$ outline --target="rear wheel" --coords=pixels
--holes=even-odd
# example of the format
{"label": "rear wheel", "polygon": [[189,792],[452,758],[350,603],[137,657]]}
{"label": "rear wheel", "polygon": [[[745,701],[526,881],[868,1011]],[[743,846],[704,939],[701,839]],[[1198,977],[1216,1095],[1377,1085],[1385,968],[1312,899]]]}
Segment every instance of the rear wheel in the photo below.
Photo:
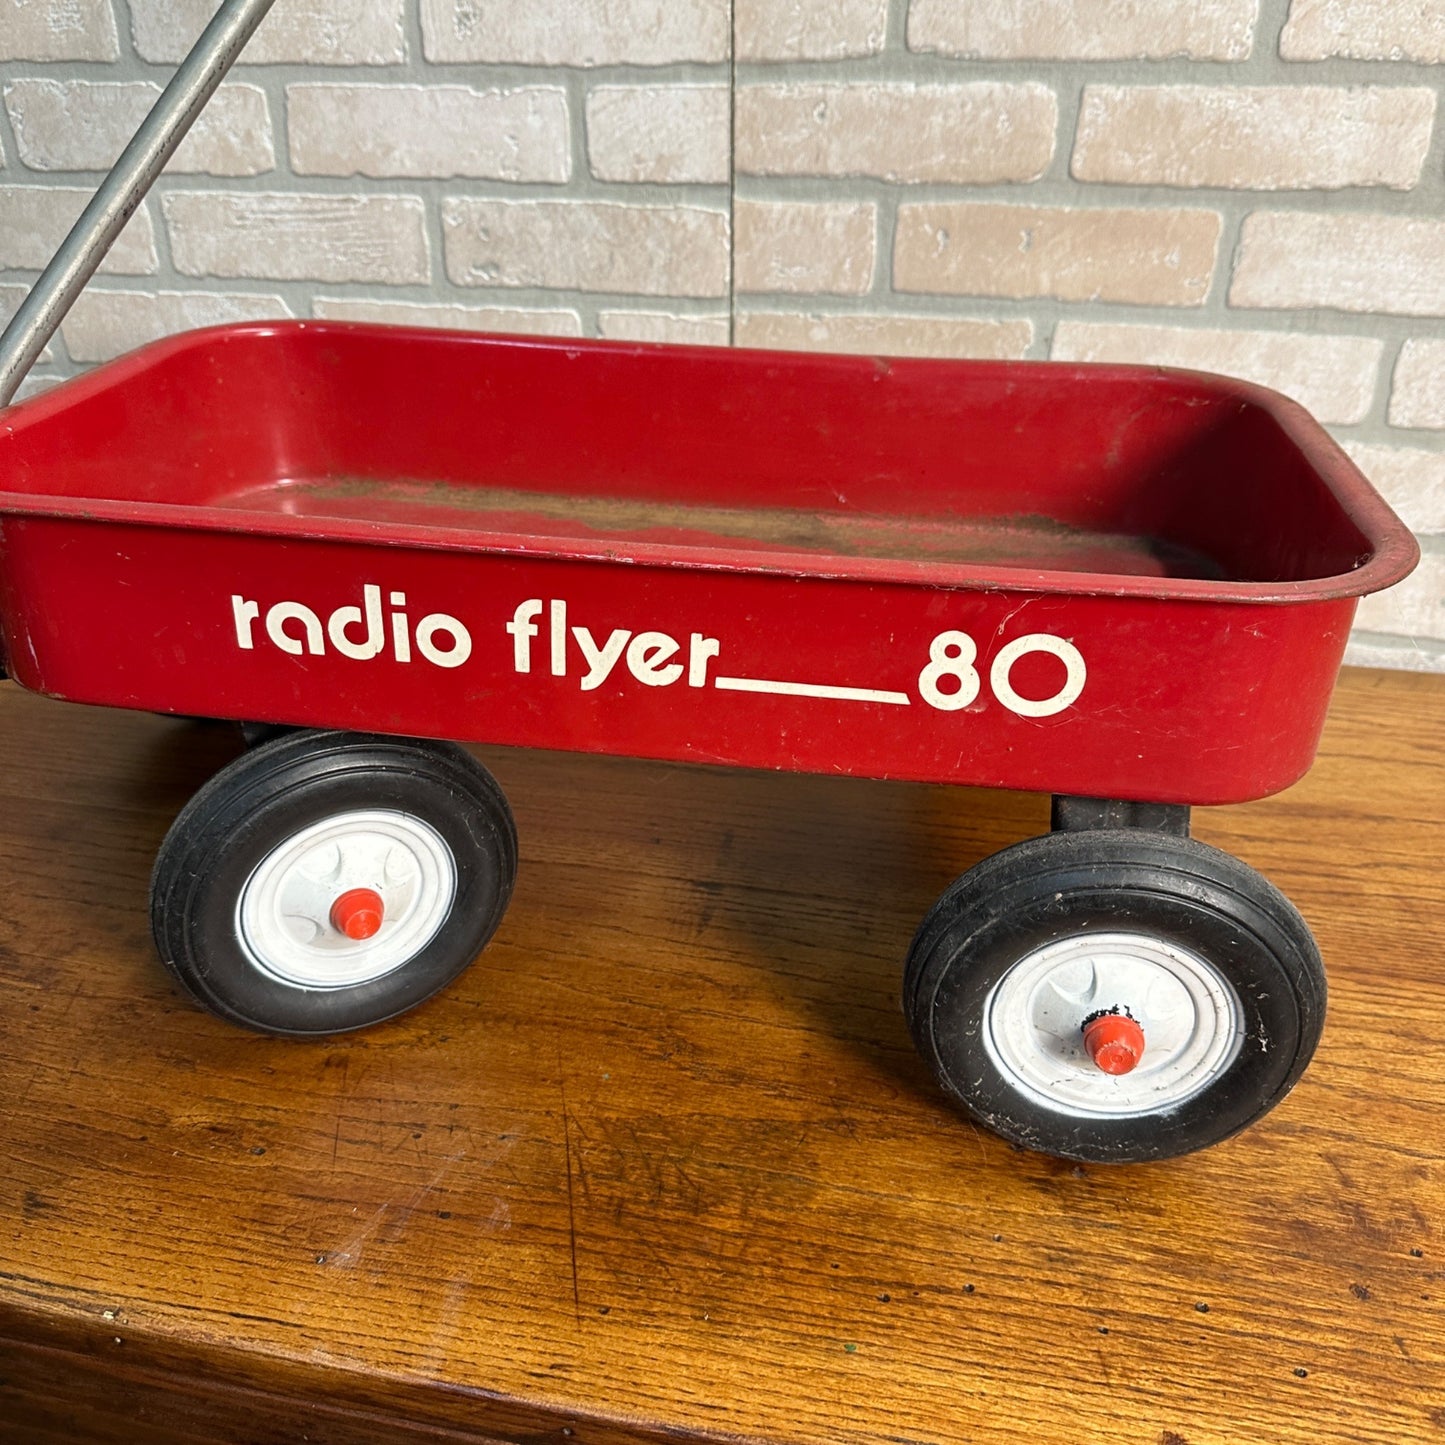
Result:
{"label": "rear wheel", "polygon": [[491,775],[460,747],[360,734],[295,732],[257,746],[213,778],[182,811],[161,847],[152,881],[152,930],[165,965],[202,1005],[222,1017],[269,1033],[315,1035],[360,1028],[403,1012],[446,985],[469,964],[496,930],[510,896],[516,869],[516,831],[504,797]]}
{"label": "rear wheel", "polygon": [[1300,915],[1268,881],[1237,859],[1191,839],[1135,829],[1099,829],[1032,839],[988,858],[960,878],[933,907],[913,943],[905,978],[905,1011],[917,1045],[943,1088],[981,1122],[1015,1143],[1064,1157],[1095,1162],[1131,1162],[1180,1155],[1222,1140],[1262,1116],[1288,1093],[1313,1054],[1323,1024],[1326,985],[1317,949]]}

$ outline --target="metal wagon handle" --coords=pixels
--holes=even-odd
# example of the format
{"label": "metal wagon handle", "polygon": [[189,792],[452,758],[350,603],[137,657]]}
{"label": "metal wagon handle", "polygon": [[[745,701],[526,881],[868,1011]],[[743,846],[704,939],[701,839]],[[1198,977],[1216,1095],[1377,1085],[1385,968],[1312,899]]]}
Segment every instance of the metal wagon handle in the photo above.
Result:
{"label": "metal wagon handle", "polygon": [[224,0],[0,337],[0,409],[5,407],[136,209],[275,0]]}

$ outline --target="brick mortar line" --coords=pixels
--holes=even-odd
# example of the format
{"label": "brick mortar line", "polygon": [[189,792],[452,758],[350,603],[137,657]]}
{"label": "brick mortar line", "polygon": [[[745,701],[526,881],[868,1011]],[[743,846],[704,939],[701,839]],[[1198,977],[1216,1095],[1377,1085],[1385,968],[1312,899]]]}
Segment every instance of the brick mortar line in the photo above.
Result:
{"label": "brick mortar line", "polygon": [[[279,278],[193,277],[177,273],[137,277],[100,277],[95,284],[103,292],[145,295],[177,290],[197,294],[279,295],[303,319],[311,318],[311,303],[320,297],[348,301],[493,307],[508,310],[573,310],[590,305],[599,310],[660,311],[698,317],[725,315],[727,297],[682,297],[527,287],[453,287],[443,295],[434,283],[417,282],[392,285],[374,282]],[[39,272],[14,269],[0,272],[0,284],[32,285]]]}
{"label": "brick mortar line", "polygon": [[120,61],[124,62],[128,58],[134,61],[140,61],[140,57],[135,45],[132,18],[128,0],[106,0],[115,20],[120,53]]}
{"label": "brick mortar line", "polygon": [[[456,73],[448,76],[440,68],[403,62],[386,65],[326,66],[279,62],[234,68],[222,84],[290,87],[295,85],[394,88],[454,88],[485,92],[567,87],[570,79],[578,77],[589,90],[605,85],[648,88],[731,84],[725,66],[689,64],[656,68],[483,65],[453,67]],[[146,82],[165,87],[176,68],[165,63],[0,61],[0,86],[27,79],[77,81],[95,85]]]}
{"label": "brick mortar line", "polygon": [[1035,303],[1008,298],[1001,307],[993,305],[993,298],[956,298],[966,304],[939,306],[937,298],[913,295],[770,292],[740,292],[736,314],[747,317],[764,316],[877,319],[928,320],[1009,324],[1025,321],[1032,325],[1034,338],[1024,359],[1047,360],[1047,354],[1038,351],[1040,330]]}
{"label": "brick mortar line", "polygon": [[875,208],[873,229],[875,250],[869,287],[865,295],[869,301],[885,300],[892,293],[892,260],[896,236],[896,209],[880,205]]}
{"label": "brick mortar line", "polygon": [[150,210],[158,264],[158,274],[180,275],[175,265],[170,233],[161,210],[159,195],[154,192],[143,204]]}
{"label": "brick mortar line", "polygon": [[1445,666],[1445,640],[1425,637],[1415,638],[1408,635],[1374,630],[1365,630],[1351,632],[1351,640],[1369,640],[1376,643],[1398,645],[1404,648],[1419,648],[1428,655],[1437,655],[1441,664]]}
{"label": "brick mortar line", "polygon": [[1279,54],[1280,41],[1294,0],[1258,0],[1257,12],[1254,29],[1254,42],[1250,58],[1262,53],[1267,55],[1277,64],[1299,64],[1299,62],[1284,62]]}
{"label": "brick mortar line", "polygon": [[1445,450],[1445,428],[1408,427],[1388,425],[1389,440],[1402,448],[1437,452]]}
{"label": "brick mortar line", "polygon": [[566,91],[568,112],[568,135],[571,152],[569,163],[569,175],[566,185],[570,191],[580,183],[617,184],[600,181],[592,172],[590,149],[590,131],[587,123],[586,104],[590,89],[574,75],[569,79]]}
{"label": "brick mortar line", "polygon": [[[384,63],[328,64],[295,61],[239,62],[228,74],[225,84],[263,76],[279,79],[283,84],[388,85],[420,84],[478,89],[504,88],[517,89],[552,83],[547,78],[574,74],[599,83],[643,86],[727,83],[729,75],[726,61],[677,61],[655,66],[619,63],[594,66],[575,66],[497,61],[444,63],[406,59]],[[122,80],[147,79],[164,83],[176,70],[176,64],[137,59],[132,68],[121,62],[58,62],[28,61],[0,62],[0,74],[7,64],[64,70],[67,78],[93,80],[116,79],[118,71],[125,70]],[[72,68],[96,73],[70,75]]]}
{"label": "brick mortar line", "polygon": [[[1328,88],[1442,89],[1441,62],[1371,61],[1274,62],[1277,81],[1246,79],[1244,74],[1255,62],[1128,58],[1092,59],[956,59],[921,53],[880,53],[868,56],[736,62],[740,87],[774,84],[912,84],[921,86],[978,84],[1107,85],[1144,88]],[[730,79],[729,61],[672,61],[654,65],[620,62],[586,66],[512,61],[438,62],[411,58],[382,62],[329,63],[283,60],[236,63],[225,83],[261,76],[278,76],[287,82],[389,84],[417,83],[468,86],[504,84],[517,87],[543,83],[542,77],[566,72],[609,83],[655,86]],[[115,61],[17,59],[0,61],[0,78],[16,66],[34,70],[38,77],[94,81],[146,79],[163,83],[177,70],[176,62],[150,61],[132,52]]]}
{"label": "brick mortar line", "polygon": [[[1384,395],[1379,400],[1377,417],[1373,411],[1366,423],[1376,427],[1382,439],[1424,450],[1445,451],[1445,426],[1434,428],[1401,426],[1388,421],[1388,406],[1394,390],[1394,374],[1406,343],[1413,340],[1445,340],[1445,320],[1440,320],[1432,329],[1404,326],[1382,328],[1386,349],[1381,361],[1381,378],[1384,385]],[[1398,439],[1414,437],[1414,441],[1402,441]]]}
{"label": "brick mortar line", "polygon": [[1359,60],[1340,57],[1319,61],[1285,61],[1276,55],[1261,54],[1257,45],[1255,54],[1243,61],[1220,61],[1182,57],[1162,59],[1123,56],[1096,58],[1043,57],[1035,58],[965,58],[926,52],[885,50],[868,55],[812,59],[747,60],[739,63],[739,84],[856,83],[968,84],[981,82],[1058,84],[1065,75],[1082,83],[1165,87],[1184,86],[1268,88],[1331,87],[1440,88],[1442,64],[1401,60]]}
{"label": "brick mortar line", "polygon": [[[1067,313],[1060,318],[1072,321],[1092,319],[1110,323],[1204,331],[1221,330],[1245,333],[1261,331],[1285,333],[1307,342],[1312,336],[1405,341],[1412,338],[1445,339],[1445,319],[1419,318],[1382,313],[1356,313],[1309,309],[1228,309],[1226,324],[1217,325],[1212,317],[1201,318],[1202,308],[1171,307],[1156,303],[1139,303],[1061,300],[1048,296],[993,296],[958,293],[903,292],[871,293],[856,297],[824,293],[744,292],[746,299],[799,297],[850,304],[888,298],[902,308],[937,307],[938,303],[1010,308],[1049,305]],[[1442,333],[1438,338],[1428,335],[1432,331]]]}
{"label": "brick mortar line", "polygon": [[980,182],[954,181],[896,182],[868,174],[785,175],[738,171],[742,187],[767,186],[777,191],[797,189],[799,199],[837,198],[813,193],[827,187],[866,190],[870,200],[888,192],[900,201],[999,203],[1067,208],[1076,210],[1117,209],[1219,210],[1230,207],[1240,212],[1269,211],[1324,214],[1349,213],[1397,219],[1445,221],[1445,166],[1440,175],[1425,177],[1410,191],[1358,186],[1327,190],[1318,188],[1281,190],[1078,181],[1066,173],[1057,177],[1048,173],[1036,180]]}
{"label": "brick mortar line", "polygon": [[400,63],[409,70],[414,70],[418,67],[430,68],[431,63],[425,59],[423,29],[421,25],[419,0],[405,0],[402,12],[402,40],[405,59]]}
{"label": "brick mortar line", "polygon": [[[438,199],[463,199],[630,204],[641,206],[690,207],[725,213],[728,188],[724,182],[621,182],[598,180],[588,175],[577,181],[555,183],[540,181],[517,182],[487,177],[447,176],[399,176],[378,178],[283,172],[279,169],[249,177],[218,176],[196,172],[168,172],[157,180],[147,199],[153,201],[177,191],[234,196],[242,200],[264,195],[357,199],[431,195],[451,187]],[[12,183],[0,172],[0,185],[16,184],[35,190],[71,189],[94,190],[103,178],[104,171],[28,172],[53,178],[49,183],[28,179]]]}
{"label": "brick mortar line", "polygon": [[290,130],[288,108],[285,102],[285,86],[280,82],[268,77],[256,82],[265,94],[268,107],[275,161],[273,171],[267,175],[250,178],[250,185],[257,189],[264,189],[269,175],[281,175],[294,178],[290,160]]}
{"label": "brick mortar line", "polygon": [[1232,213],[1221,210],[1223,222],[1215,265],[1215,272],[1205,299],[1205,310],[1212,316],[1235,315],[1241,308],[1233,308],[1229,302],[1229,291],[1237,273],[1243,247],[1243,227],[1249,212]]}
{"label": "brick mortar line", "polygon": [[[277,166],[269,171],[243,176],[168,170],[157,182],[152,196],[166,189],[189,189],[246,195],[259,193],[387,195],[414,188],[453,185],[506,191],[489,199],[542,199],[687,204],[693,192],[728,196],[734,187],[742,199],[766,201],[1011,205],[1075,211],[1207,211],[1242,219],[1256,212],[1269,212],[1445,222],[1445,215],[1427,210],[1423,214],[1352,202],[1374,194],[1398,197],[1400,193],[1352,188],[1348,191],[1275,192],[1090,183],[1087,192],[1070,189],[1083,183],[1046,179],[1030,182],[892,182],[869,175],[785,176],[735,172],[734,182],[663,182],[602,180],[590,174],[584,151],[568,182],[518,181],[482,176],[318,174],[290,170],[285,131],[276,135]],[[18,165],[0,172],[0,184],[33,189],[96,188],[106,173],[99,170],[36,170]]]}
{"label": "brick mortar line", "polygon": [[1439,95],[1433,120],[1431,139],[1422,166],[1422,183],[1428,178],[1433,184],[1433,189],[1445,195],[1445,77],[1442,77],[1438,90]]}
{"label": "brick mortar line", "polygon": [[1082,100],[1085,83],[1081,82],[1068,88],[1053,86],[1057,110],[1054,139],[1054,151],[1040,183],[1075,186],[1070,170],[1082,106]]}
{"label": "brick mortar line", "polygon": [[18,137],[9,113],[9,106],[5,102],[4,91],[10,79],[0,75],[0,136],[6,164],[4,170],[0,172],[0,184],[16,184],[15,177],[32,174],[21,160]]}
{"label": "brick mortar line", "polygon": [[1416,654],[1426,664],[1418,670],[1433,672],[1445,672],[1445,643],[1425,638],[1417,639],[1398,634],[1351,631],[1348,647],[1360,644],[1403,655]]}
{"label": "brick mortar line", "polygon": [[[590,89],[605,86],[656,88],[730,84],[726,68],[717,64],[677,66],[649,70],[638,67],[530,67],[491,65],[456,67],[457,74],[446,77],[435,68],[399,63],[386,66],[318,66],[282,62],[232,69],[222,85],[338,86],[382,89],[411,87],[467,89],[477,91],[564,88],[569,78],[578,77]],[[78,81],[90,84],[130,84],[148,82],[164,87],[176,68],[165,64],[141,62],[132,67],[120,62],[0,62],[0,85],[23,79]]]}
{"label": "brick mortar line", "polygon": [[[426,241],[428,280],[424,287],[418,285],[418,289],[423,289],[430,295],[437,296],[439,292],[457,290],[451,279],[447,264],[442,205],[423,203],[423,234]],[[315,289],[324,283],[311,283],[313,290],[309,311],[314,308]]]}
{"label": "brick mortar line", "polygon": [[1378,365],[1370,407],[1359,425],[1361,430],[1382,432],[1392,430],[1399,432],[1399,428],[1392,428],[1388,420],[1389,403],[1394,389],[1394,372],[1402,349],[1408,337],[1379,337],[1385,342]]}

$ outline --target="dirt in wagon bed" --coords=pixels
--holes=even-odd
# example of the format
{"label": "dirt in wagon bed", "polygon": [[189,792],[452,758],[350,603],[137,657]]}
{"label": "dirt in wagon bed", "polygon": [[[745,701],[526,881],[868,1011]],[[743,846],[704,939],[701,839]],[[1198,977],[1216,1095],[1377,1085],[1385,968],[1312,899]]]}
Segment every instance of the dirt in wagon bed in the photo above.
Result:
{"label": "dirt in wagon bed", "polygon": [[346,477],[285,482],[230,495],[220,503],[229,507],[299,516],[489,532],[561,541],[648,542],[680,548],[741,547],[750,550],[957,564],[979,564],[1085,573],[1218,579],[1226,575],[1212,560],[1192,549],[1150,537],[1078,527],[1044,516],[973,517],[955,514],[919,516],[782,508],[734,507],[692,502],[568,494],[472,484]]}

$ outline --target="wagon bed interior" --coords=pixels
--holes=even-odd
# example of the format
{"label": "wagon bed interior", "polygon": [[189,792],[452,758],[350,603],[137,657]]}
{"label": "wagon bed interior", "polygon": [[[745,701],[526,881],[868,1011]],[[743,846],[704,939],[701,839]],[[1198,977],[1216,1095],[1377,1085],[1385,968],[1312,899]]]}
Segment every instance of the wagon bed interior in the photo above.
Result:
{"label": "wagon bed interior", "polygon": [[386,527],[411,524],[536,538],[544,544],[624,546],[630,541],[647,541],[675,550],[730,548],[750,552],[984,565],[1082,573],[1171,577],[1220,578],[1224,572],[1204,554],[1160,539],[1060,522],[1043,515],[979,517],[950,513],[920,517],[760,506],[731,507],[686,501],[530,491],[502,486],[369,477],[308,479],[265,485],[216,498],[216,504],[242,511],[335,520],[360,519]]}
{"label": "wagon bed interior", "polygon": [[0,485],[6,492],[74,499],[76,512],[106,501],[193,509],[192,525],[431,537],[436,545],[508,549],[522,546],[607,557],[844,572],[864,558],[956,581],[959,568],[1253,584],[1308,581],[1351,574],[1373,555],[1368,529],[1325,477],[1345,463],[1309,423],[1296,435],[1289,405],[1251,387],[1193,374],[1140,368],[949,362],[582,343],[325,323],[276,323],[223,328],[161,342],[14,412],[0,428]]}

